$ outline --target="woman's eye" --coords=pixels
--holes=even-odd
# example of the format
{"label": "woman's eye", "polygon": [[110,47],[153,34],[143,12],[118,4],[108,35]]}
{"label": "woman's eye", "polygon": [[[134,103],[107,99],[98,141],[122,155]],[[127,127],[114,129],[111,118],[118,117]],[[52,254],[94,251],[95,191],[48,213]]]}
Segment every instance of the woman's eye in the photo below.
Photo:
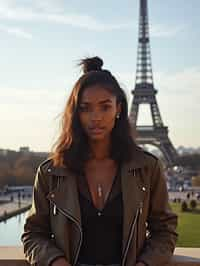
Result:
{"label": "woman's eye", "polygon": [[81,112],[85,112],[89,111],[89,107],[85,106],[80,106],[79,109]]}
{"label": "woman's eye", "polygon": [[104,110],[107,110],[111,108],[111,106],[109,105],[106,105],[102,106],[103,111]]}

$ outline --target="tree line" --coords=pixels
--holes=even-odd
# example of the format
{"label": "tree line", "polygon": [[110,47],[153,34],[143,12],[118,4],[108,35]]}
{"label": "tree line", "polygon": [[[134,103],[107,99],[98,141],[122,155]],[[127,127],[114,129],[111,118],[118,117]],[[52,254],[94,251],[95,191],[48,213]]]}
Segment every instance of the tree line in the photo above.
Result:
{"label": "tree line", "polygon": [[6,185],[12,186],[29,185],[33,185],[36,172],[37,168],[41,162],[45,160],[47,158],[48,154],[40,156],[37,154],[33,152],[27,153],[12,151],[8,151],[6,155],[0,155],[0,188],[2,188]]}
{"label": "tree line", "polygon": [[177,159],[177,164],[183,167],[187,167],[195,171],[200,172],[200,154],[184,154],[186,155],[179,156],[178,161]]}
{"label": "tree line", "polygon": [[[48,152],[44,155],[39,155],[33,152],[27,153],[12,151],[8,151],[6,155],[0,155],[0,189],[7,185],[17,186],[22,185],[33,185],[36,172],[38,165],[48,157]],[[188,167],[195,171],[200,172],[200,154],[190,154],[188,155],[184,155],[179,157],[177,164],[184,167]]]}

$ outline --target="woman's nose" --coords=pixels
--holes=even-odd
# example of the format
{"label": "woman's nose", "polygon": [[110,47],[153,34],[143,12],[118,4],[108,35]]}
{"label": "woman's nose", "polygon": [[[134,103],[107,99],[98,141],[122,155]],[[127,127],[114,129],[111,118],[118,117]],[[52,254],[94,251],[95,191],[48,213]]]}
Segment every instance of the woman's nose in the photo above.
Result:
{"label": "woman's nose", "polygon": [[102,114],[101,113],[97,111],[94,111],[92,112],[90,117],[92,121],[98,121],[102,119]]}

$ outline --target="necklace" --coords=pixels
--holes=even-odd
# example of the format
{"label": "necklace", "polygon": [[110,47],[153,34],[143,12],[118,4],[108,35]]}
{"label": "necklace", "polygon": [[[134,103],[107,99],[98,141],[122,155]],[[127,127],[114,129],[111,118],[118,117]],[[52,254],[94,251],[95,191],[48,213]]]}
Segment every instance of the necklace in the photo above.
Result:
{"label": "necklace", "polygon": [[103,194],[102,193],[102,187],[99,183],[97,186],[97,194],[99,198],[102,198]]}
{"label": "necklace", "polygon": [[103,194],[103,189],[101,184],[98,184],[97,187],[97,195],[101,202],[104,204],[106,201],[110,191],[107,191],[107,194],[106,192],[104,197]]}

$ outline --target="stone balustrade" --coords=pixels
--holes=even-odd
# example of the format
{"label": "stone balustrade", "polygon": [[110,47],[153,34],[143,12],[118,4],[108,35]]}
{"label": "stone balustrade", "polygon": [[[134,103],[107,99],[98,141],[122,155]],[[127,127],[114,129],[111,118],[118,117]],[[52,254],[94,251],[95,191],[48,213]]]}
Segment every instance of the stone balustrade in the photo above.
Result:
{"label": "stone balustrade", "polygon": [[[166,265],[167,266],[200,266],[200,248],[176,248],[175,253],[170,264]],[[0,266],[28,266],[29,264],[25,261],[23,253],[23,248],[21,247],[14,247],[8,246],[10,247],[0,247]]]}

